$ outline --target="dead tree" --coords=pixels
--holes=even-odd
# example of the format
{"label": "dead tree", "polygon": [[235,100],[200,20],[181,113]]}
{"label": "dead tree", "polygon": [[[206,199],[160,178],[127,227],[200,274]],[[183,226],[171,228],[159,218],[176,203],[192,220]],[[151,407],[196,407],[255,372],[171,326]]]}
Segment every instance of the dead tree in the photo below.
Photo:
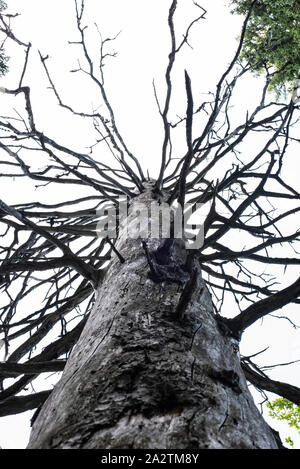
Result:
{"label": "dead tree", "polygon": [[[66,197],[61,203],[32,202],[9,206],[3,198],[0,202],[1,244],[1,291],[0,330],[6,353],[6,361],[1,363],[0,416],[36,408],[29,448],[279,448],[278,438],[262,418],[248,389],[247,380],[259,389],[274,392],[300,405],[300,391],[295,386],[272,380],[255,365],[254,360],[239,355],[239,344],[245,330],[258,320],[291,303],[299,303],[300,279],[296,277],[291,285],[281,285],[263,270],[267,266],[297,266],[300,262],[296,249],[300,231],[287,231],[288,220],[299,212],[299,192],[284,179],[284,169],[290,143],[299,144],[295,130],[299,117],[299,107],[294,100],[275,101],[268,93],[269,73],[253,111],[241,117],[239,125],[233,125],[231,103],[237,85],[251,68],[238,60],[251,10],[245,19],[236,53],[206,101],[193,92],[193,84],[187,71],[182,73],[186,99],[186,113],[175,122],[170,109],[174,96],[171,78],[177,57],[188,43],[190,32],[196,24],[205,20],[206,11],[194,1],[198,15],[190,24],[180,41],[175,30],[176,0],[170,5],[167,22],[172,42],[165,73],[166,95],[162,104],[156,96],[164,132],[160,165],[155,180],[145,174],[142,160],[132,152],[121,134],[104,83],[104,65],[109,54],[110,39],[100,42],[100,65],[91,57],[87,43],[83,1],[75,2],[78,39],[73,42],[86,60],[76,71],[84,72],[98,89],[103,106],[92,113],[81,112],[65,102],[56,86],[48,57],[40,54],[40,62],[58,105],[73,115],[89,121],[94,125],[95,144],[85,153],[58,142],[39,127],[26,78],[32,48],[15,37],[5,15],[2,20],[2,32],[26,51],[16,88],[2,88],[2,92],[13,98],[23,97],[24,106],[17,116],[1,116],[1,176],[31,180],[44,186],[64,185]],[[140,205],[147,208],[171,207],[176,215],[179,206],[206,209],[206,217],[201,223],[202,244],[195,250],[186,231],[179,237],[171,218],[169,236],[154,234],[146,216],[141,220]],[[42,373],[64,370],[54,390],[20,393]],[[172,145],[173,135],[180,128],[184,128],[186,151],[179,155]],[[115,234],[99,237],[99,226],[109,225],[110,214],[116,214]],[[129,237],[128,230],[145,221],[145,236]],[[236,249],[230,242],[231,233],[239,232],[245,247]],[[29,298],[41,298],[38,309],[27,310]],[[234,298],[235,311],[226,309],[226,298]],[[102,147],[111,153],[110,164],[101,155]],[[127,211],[125,219],[120,212],[120,199]],[[190,224],[190,232],[200,233]],[[39,158],[39,168],[32,162]],[[258,136],[257,145],[250,144]]]}

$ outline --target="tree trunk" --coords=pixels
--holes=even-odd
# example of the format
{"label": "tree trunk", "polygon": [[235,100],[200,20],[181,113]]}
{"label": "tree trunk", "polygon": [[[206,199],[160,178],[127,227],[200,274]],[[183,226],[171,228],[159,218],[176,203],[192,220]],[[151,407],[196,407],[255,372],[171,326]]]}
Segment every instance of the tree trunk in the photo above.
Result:
{"label": "tree trunk", "polygon": [[[237,347],[231,338],[223,335],[218,327],[207,288],[198,271],[197,284],[181,318],[175,314],[184,287],[172,282],[155,283],[148,277],[149,267],[140,239],[129,239],[121,232],[116,246],[126,261],[123,265],[115,255],[98,291],[94,307],[78,342],[71,353],[62,377],[43,406],[34,424],[28,448],[54,449],[58,448],[111,449],[141,448],[146,449],[203,449],[278,448],[275,437],[255,406],[240,365]],[[150,203],[151,191],[147,191],[134,200]]]}

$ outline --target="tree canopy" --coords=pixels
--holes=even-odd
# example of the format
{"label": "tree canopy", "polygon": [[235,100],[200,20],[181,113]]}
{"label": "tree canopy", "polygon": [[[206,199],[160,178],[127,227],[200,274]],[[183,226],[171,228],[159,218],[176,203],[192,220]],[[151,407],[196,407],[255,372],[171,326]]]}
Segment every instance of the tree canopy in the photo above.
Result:
{"label": "tree canopy", "polygon": [[270,77],[270,87],[278,91],[287,83],[292,84],[300,75],[300,0],[231,0],[234,7],[234,12],[242,14],[246,14],[253,5],[253,10],[245,36],[241,58],[245,59],[250,65],[252,70],[260,73],[268,70]]}

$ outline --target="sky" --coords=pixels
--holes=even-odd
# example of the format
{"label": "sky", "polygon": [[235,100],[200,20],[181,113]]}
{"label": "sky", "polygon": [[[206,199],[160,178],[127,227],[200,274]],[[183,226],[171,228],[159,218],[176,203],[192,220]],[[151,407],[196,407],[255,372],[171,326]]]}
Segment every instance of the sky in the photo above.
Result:
{"label": "sky", "polygon": [[[97,57],[99,45],[99,30],[103,38],[117,36],[116,40],[110,43],[110,52],[117,51],[117,56],[108,60],[105,69],[105,81],[107,93],[116,112],[117,124],[131,151],[138,156],[152,177],[156,177],[159,166],[163,134],[162,126],[153,92],[153,79],[156,86],[158,98],[163,101],[165,90],[164,76],[170,44],[167,22],[167,16],[170,0],[151,1],[145,0],[86,0],[86,22],[89,26],[90,42]],[[68,72],[77,68],[78,45],[68,43],[79,39],[75,24],[74,0],[7,0],[9,13],[21,13],[13,22],[15,34],[23,41],[32,43],[29,66],[25,79],[25,83],[32,83],[32,99],[34,111],[41,130],[46,129],[49,136],[55,135],[57,140],[78,149],[85,149],[92,141],[89,127],[79,119],[71,118],[67,112],[57,108],[53,93],[47,86],[45,75],[39,60],[38,51],[44,56],[49,55],[47,63],[64,101],[79,111],[89,112],[100,104],[95,88],[86,82],[83,74]],[[241,17],[231,16],[226,0],[204,0],[199,3],[207,10],[206,20],[201,20],[190,36],[189,45],[178,59],[174,91],[179,110],[185,106],[184,69],[189,71],[199,104],[208,91],[213,91],[218,80],[233,57],[242,22]],[[270,349],[263,354],[263,362],[267,364],[290,361],[300,358],[300,349],[297,332],[285,321],[272,318],[264,319],[264,327],[268,326]],[[4,448],[25,448],[29,435],[29,419],[33,412],[0,419],[0,445]],[[1,179],[0,196],[8,203],[19,203],[21,191],[23,200],[39,199],[40,191],[32,189],[31,183]],[[257,323],[245,333],[243,354],[249,355],[266,348],[266,336],[261,323]],[[262,82],[254,78],[241,84],[239,94],[241,100],[237,104],[237,116],[251,108]],[[7,52],[10,57],[10,71],[1,81],[0,86],[15,88],[18,83],[22,58],[15,45],[7,43]],[[190,0],[181,0],[175,20],[177,31],[184,31],[190,19],[199,13]],[[298,367],[292,366],[270,372],[271,378],[285,380],[291,384],[300,385]],[[47,195],[49,201],[59,200],[62,194],[59,189]],[[286,428],[272,420],[271,425],[284,433]],[[1,110],[10,104],[0,95]],[[298,438],[292,431],[287,430],[285,434]],[[295,183],[297,175],[294,171]]]}

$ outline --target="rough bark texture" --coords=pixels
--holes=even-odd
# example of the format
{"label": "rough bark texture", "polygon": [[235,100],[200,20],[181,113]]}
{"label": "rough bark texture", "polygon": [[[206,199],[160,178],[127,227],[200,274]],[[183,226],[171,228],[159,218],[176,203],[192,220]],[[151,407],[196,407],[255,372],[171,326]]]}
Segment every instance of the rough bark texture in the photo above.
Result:
{"label": "rough bark texture", "polygon": [[[97,299],[90,317],[69,359],[61,379],[42,408],[34,424],[28,448],[89,448],[107,449],[118,448],[200,449],[227,448],[278,448],[274,435],[259,413],[250,394],[242,371],[236,346],[232,339],[221,334],[213,312],[209,293],[199,274],[196,287],[181,319],[174,315],[184,287],[174,283],[155,283],[148,277],[149,267],[140,239],[129,239],[121,233],[117,247],[126,261],[123,265],[115,256],[98,292]],[[151,194],[149,190],[134,200],[151,201]]]}

